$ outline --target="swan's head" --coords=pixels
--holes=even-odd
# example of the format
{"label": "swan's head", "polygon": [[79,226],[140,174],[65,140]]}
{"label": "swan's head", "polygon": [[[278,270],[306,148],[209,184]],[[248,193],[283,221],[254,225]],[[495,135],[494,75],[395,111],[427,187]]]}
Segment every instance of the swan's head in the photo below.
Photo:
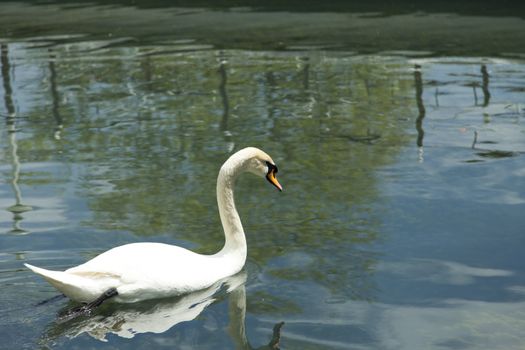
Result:
{"label": "swan's head", "polygon": [[265,178],[281,192],[283,189],[276,177],[278,170],[277,166],[270,156],[261,150],[253,147],[248,147],[239,151],[230,158],[239,158],[243,164],[244,171],[246,171]]}

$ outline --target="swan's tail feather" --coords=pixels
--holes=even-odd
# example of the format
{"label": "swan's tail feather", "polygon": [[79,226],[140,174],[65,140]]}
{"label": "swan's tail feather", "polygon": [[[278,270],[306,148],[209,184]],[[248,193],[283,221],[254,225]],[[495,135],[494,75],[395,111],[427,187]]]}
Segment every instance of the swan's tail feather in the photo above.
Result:
{"label": "swan's tail feather", "polygon": [[71,299],[76,301],[87,302],[93,300],[93,296],[98,296],[100,287],[96,286],[93,281],[87,278],[66,272],[49,270],[41,268],[25,263],[24,265],[35,273],[41,276],[54,287]]}

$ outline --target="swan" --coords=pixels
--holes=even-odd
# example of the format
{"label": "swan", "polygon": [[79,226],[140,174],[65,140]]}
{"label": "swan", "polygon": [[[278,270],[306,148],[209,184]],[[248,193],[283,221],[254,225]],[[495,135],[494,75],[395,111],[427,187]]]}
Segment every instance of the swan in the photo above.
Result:
{"label": "swan", "polygon": [[48,270],[28,264],[23,264],[35,273],[41,276],[54,287],[72,300],[87,304],[89,308],[96,307],[109,298],[118,303],[131,303],[144,300],[180,295],[208,288],[218,281],[239,272],[245,264],[247,253],[246,239],[239,215],[236,209],[234,199],[234,184],[239,175],[245,172],[249,172],[266,179],[281,192],[283,188],[276,179],[277,167],[271,157],[261,150],[253,147],[247,147],[233,154],[222,166],[218,174],[216,191],[219,213],[225,237],[224,247],[217,253],[210,255],[199,254],[178,246],[151,242],[131,243],[113,248],[80,265],[61,271]]}

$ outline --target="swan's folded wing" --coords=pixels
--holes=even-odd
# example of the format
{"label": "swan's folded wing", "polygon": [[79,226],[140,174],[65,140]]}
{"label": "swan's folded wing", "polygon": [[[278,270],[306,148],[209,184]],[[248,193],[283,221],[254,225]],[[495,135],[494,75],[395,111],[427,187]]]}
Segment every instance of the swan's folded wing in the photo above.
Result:
{"label": "swan's folded wing", "polygon": [[158,243],[134,243],[114,248],[99,255],[83,264],[70,268],[66,272],[85,277],[91,276],[95,278],[100,277],[117,278],[123,284],[132,284],[137,283],[154,285],[166,280],[173,280],[174,276],[180,276],[176,279],[183,279],[186,274],[191,275],[191,271],[200,270],[203,259],[201,256],[181,247]]}
{"label": "swan's folded wing", "polygon": [[93,300],[99,296],[116,282],[118,276],[97,273],[91,274],[86,272],[82,273],[73,273],[49,270],[38,267],[28,264],[23,264],[35,273],[41,276],[53,286],[61,292],[71,299],[83,302],[88,302]]}

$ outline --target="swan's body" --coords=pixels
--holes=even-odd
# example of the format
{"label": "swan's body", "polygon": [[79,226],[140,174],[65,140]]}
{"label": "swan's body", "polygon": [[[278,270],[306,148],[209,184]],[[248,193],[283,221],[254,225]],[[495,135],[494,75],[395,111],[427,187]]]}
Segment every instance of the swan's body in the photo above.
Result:
{"label": "swan's body", "polygon": [[113,299],[118,302],[132,302],[183,294],[209,287],[219,280],[235,274],[241,270],[246,260],[247,250],[245,235],[234,201],[233,187],[238,176],[244,172],[251,172],[266,178],[281,191],[282,189],[275,177],[277,169],[272,159],[261,150],[250,147],[239,151],[230,157],[222,166],[217,179],[217,198],[220,216],[225,236],[225,245],[218,253],[211,255],[198,254],[181,247],[158,243],[133,243],[117,247],[107,251],[81,265],[62,271],[52,271],[25,264],[32,271],[42,276],[52,285],[72,300],[83,302],[93,301],[110,289],[116,289],[118,295]]}

